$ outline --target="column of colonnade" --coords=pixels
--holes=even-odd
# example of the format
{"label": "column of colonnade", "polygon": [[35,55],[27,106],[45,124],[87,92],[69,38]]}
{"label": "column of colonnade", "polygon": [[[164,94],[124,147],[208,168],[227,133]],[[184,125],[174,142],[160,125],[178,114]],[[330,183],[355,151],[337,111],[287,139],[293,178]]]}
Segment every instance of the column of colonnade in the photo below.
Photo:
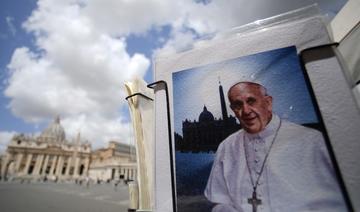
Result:
{"label": "column of colonnade", "polygon": [[118,180],[120,177],[120,168],[116,168],[118,169],[115,169],[114,179]]}
{"label": "column of colonnade", "polygon": [[83,175],[87,176],[89,173],[90,160],[90,156],[89,156],[85,158],[85,163],[83,173]]}
{"label": "column of colonnade", "polygon": [[52,162],[49,174],[52,176],[54,175],[55,167],[59,157],[58,155],[54,155],[52,159]]}
{"label": "column of colonnade", "polygon": [[37,176],[40,175],[40,171],[44,160],[44,154],[39,154],[37,157],[34,170],[32,174],[33,175]]}
{"label": "column of colonnade", "polygon": [[21,164],[23,159],[24,155],[23,153],[18,153],[16,158],[15,165],[15,172],[16,174],[20,173]]}
{"label": "column of colonnade", "polygon": [[41,166],[43,167],[39,169],[41,170],[40,174],[46,175],[48,173],[46,173],[48,165],[50,155],[45,155],[45,159],[43,165]]}
{"label": "column of colonnade", "polygon": [[9,153],[8,152],[5,156],[4,162],[3,160],[2,162],[2,166],[0,172],[1,170],[1,174],[2,178],[6,178],[5,177],[7,170],[6,170],[8,167],[8,163],[9,163],[11,158],[11,154]]}
{"label": "column of colonnade", "polygon": [[[37,171],[40,158],[40,155],[38,154],[34,154],[33,158],[34,157],[35,157],[35,161],[34,165],[32,169],[31,175],[35,175],[36,171]],[[33,160],[32,160],[30,164],[31,164]]]}
{"label": "column of colonnade", "polygon": [[79,168],[81,160],[81,158],[80,157],[76,157],[75,159],[75,163],[73,176],[75,177],[79,177]]}
{"label": "column of colonnade", "polygon": [[28,169],[29,171],[30,166],[33,156],[33,154],[31,153],[27,155],[27,157],[25,167],[23,170],[23,174],[28,174]]}
{"label": "column of colonnade", "polygon": [[67,162],[67,164],[65,174],[66,177],[70,177],[69,176],[70,169],[72,165],[72,160],[73,158],[72,157],[68,157]]}
{"label": "column of colonnade", "polygon": [[62,156],[60,155],[58,159],[58,162],[56,167],[55,176],[61,176],[62,172],[62,169],[64,160],[64,156]]}

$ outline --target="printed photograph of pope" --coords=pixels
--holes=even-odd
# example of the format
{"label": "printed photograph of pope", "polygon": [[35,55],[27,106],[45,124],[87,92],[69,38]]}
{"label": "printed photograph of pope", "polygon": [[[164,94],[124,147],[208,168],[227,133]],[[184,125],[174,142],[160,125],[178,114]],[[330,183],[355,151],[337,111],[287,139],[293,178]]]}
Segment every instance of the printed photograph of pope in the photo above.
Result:
{"label": "printed photograph of pope", "polygon": [[206,198],[214,204],[212,212],[282,211],[286,212],[307,211],[321,211],[332,212],[347,211],[347,209],[322,133],[317,130],[299,125],[282,119],[277,115],[273,113],[273,98],[267,92],[265,87],[257,83],[247,81],[234,84],[228,91],[228,98],[230,106],[242,128],[225,139],[218,147],[210,175],[204,193]]}

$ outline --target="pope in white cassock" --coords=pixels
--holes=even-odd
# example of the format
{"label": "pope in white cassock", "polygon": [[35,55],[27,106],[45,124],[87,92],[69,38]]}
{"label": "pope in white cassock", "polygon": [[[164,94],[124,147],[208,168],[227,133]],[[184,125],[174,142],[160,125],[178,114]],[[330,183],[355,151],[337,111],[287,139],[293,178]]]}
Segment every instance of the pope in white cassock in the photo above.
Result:
{"label": "pope in white cassock", "polygon": [[284,211],[282,212],[313,211],[335,212],[348,211],[340,188],[322,135],[319,131],[301,126],[281,119],[276,115],[272,113],[272,97],[267,94],[266,90],[262,85],[251,82],[239,82],[231,87],[228,92],[228,96],[231,108],[240,122],[242,129],[232,134],[219,145],[209,179],[204,193],[207,199],[216,204],[212,210],[213,212]]}

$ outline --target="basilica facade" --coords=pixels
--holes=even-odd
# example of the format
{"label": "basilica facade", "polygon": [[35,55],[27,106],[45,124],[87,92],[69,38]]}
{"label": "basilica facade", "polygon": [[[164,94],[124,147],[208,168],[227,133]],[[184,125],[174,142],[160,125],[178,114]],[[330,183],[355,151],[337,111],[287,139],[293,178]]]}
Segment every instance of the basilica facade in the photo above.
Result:
{"label": "basilica facade", "polygon": [[[126,179],[134,179],[136,177],[127,173],[136,173],[136,163],[130,160],[130,151],[126,152],[129,148],[129,146],[110,150],[113,154],[109,156],[104,160],[99,155],[98,151],[93,151],[90,142],[81,140],[80,133],[75,140],[70,141],[66,140],[65,131],[60,122],[60,118],[56,118],[38,137],[21,134],[14,135],[9,143],[6,152],[1,158],[1,177],[5,179],[10,177],[14,179],[27,179],[36,180],[40,179],[65,180],[73,180],[89,178],[98,179],[99,175],[94,175],[95,171],[91,170],[91,168],[98,170],[106,170],[109,166],[108,161],[112,160],[112,164],[116,164],[117,170],[111,169],[114,173],[112,176],[102,176],[101,180],[111,180],[111,177],[119,177],[122,173],[126,174]],[[111,143],[108,148],[116,145],[116,141]],[[121,157],[115,152],[122,152]]]}

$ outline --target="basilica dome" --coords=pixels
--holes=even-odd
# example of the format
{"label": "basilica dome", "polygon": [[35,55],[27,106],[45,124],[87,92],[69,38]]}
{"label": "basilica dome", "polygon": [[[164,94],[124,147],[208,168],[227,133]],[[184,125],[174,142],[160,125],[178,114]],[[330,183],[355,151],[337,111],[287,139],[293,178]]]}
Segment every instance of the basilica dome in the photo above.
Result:
{"label": "basilica dome", "polygon": [[199,116],[199,122],[209,122],[214,121],[214,117],[212,113],[207,110],[206,106],[204,106],[203,110]]}
{"label": "basilica dome", "polygon": [[63,143],[65,140],[65,133],[64,129],[60,123],[60,118],[58,117],[56,117],[53,123],[50,124],[47,129],[46,129],[42,132],[40,136],[42,140],[44,140],[48,142],[61,143]]}

